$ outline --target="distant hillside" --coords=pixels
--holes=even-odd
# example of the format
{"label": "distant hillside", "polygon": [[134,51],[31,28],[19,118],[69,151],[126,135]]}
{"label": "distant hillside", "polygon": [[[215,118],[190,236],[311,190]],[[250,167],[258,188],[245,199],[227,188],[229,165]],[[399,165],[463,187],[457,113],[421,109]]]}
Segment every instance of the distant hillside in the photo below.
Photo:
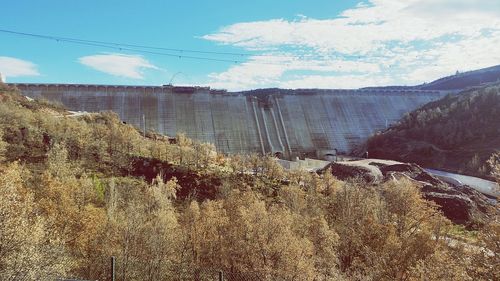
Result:
{"label": "distant hillside", "polygon": [[495,85],[466,91],[457,95],[449,95],[442,99],[428,104],[408,114],[396,125],[391,127],[386,131],[371,138],[367,143],[368,150],[371,157],[399,160],[405,162],[413,162],[425,167],[430,167],[485,177],[489,174],[489,168],[485,163],[492,153],[500,150],[500,83]]}
{"label": "distant hillside", "polygon": [[370,90],[382,89],[389,90],[423,90],[446,91],[458,92],[459,91],[469,89],[473,87],[484,86],[487,84],[495,83],[500,81],[500,65],[495,66],[471,71],[459,73],[438,79],[432,82],[414,86],[392,86],[370,87],[366,87],[361,89]]}
{"label": "distant hillside", "polygon": [[496,82],[500,80],[500,65],[491,67],[472,71],[460,73],[450,76],[439,79],[430,83],[424,84],[415,87],[422,90],[455,90],[466,89],[470,87],[478,86],[487,83],[492,83]]}

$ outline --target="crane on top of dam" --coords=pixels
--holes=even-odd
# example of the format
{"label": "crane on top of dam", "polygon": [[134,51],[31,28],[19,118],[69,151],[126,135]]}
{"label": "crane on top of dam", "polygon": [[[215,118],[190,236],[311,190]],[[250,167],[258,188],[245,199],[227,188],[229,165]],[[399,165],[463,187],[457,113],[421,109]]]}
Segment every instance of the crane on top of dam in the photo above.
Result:
{"label": "crane on top of dam", "polygon": [[186,74],[180,71],[179,71],[175,73],[171,76],[171,80],[170,78],[168,85],[167,83],[166,86],[173,86],[173,81],[179,74],[183,74],[187,76]]}

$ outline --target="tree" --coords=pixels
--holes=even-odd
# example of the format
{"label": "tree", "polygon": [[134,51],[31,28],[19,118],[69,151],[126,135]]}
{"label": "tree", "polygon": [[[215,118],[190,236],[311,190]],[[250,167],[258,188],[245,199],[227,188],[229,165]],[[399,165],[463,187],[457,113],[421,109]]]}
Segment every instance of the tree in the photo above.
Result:
{"label": "tree", "polygon": [[389,182],[383,186],[381,191],[365,188],[358,183],[347,184],[334,194],[329,209],[330,224],[339,236],[338,253],[340,270],[351,276],[356,280],[363,278],[370,280],[407,280],[416,265],[435,253],[439,238],[446,221],[435,209],[435,208],[423,199],[414,185],[401,179],[399,182]]}
{"label": "tree", "polygon": [[24,186],[24,174],[28,172],[17,164],[13,163],[0,173],[0,280],[51,280],[65,276],[70,264],[65,248],[59,237],[55,236],[49,237],[44,219],[36,214],[36,206],[31,191]]}
{"label": "tree", "polygon": [[265,202],[259,199],[257,194],[252,192],[240,192],[236,190],[228,198],[214,201],[206,201],[200,205],[196,202],[192,202],[183,216],[182,223],[186,239],[184,243],[195,267],[220,268],[229,274],[253,274],[261,278],[290,280],[294,279],[307,280],[312,280],[314,274],[313,243],[299,233],[295,226],[297,222],[295,215],[286,209],[278,206],[267,207]]}
{"label": "tree", "polygon": [[475,279],[476,280],[500,280],[500,272],[498,269],[500,262],[500,223],[497,215],[494,219],[487,223],[483,229],[479,232],[478,237],[479,246],[471,255],[471,261],[468,265],[468,270]]}
{"label": "tree", "polygon": [[175,195],[175,191],[178,187],[176,178],[165,183],[161,176],[157,176],[150,185],[142,185],[137,182],[122,179],[113,183],[115,195],[109,198],[115,201],[107,203],[115,209],[110,215],[110,241],[116,243],[109,254],[117,257],[117,272],[119,280],[165,280],[169,277],[175,276],[173,273],[180,261],[179,254],[180,231],[175,210],[171,202]]}

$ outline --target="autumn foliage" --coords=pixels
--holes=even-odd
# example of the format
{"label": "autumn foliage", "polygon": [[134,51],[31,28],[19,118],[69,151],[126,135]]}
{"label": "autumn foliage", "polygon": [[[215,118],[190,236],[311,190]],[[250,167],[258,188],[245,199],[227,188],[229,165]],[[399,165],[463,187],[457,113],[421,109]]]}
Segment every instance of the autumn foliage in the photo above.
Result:
{"label": "autumn foliage", "polygon": [[201,269],[220,270],[259,280],[498,280],[499,224],[493,221],[469,240],[451,234],[456,227],[443,217],[432,203],[422,199],[419,189],[408,181],[401,180],[373,186],[357,182],[343,182],[328,174],[320,175],[299,171],[284,171],[272,158],[254,156],[223,156],[216,153],[211,145],[193,142],[180,133],[175,143],[157,136],[145,138],[131,126],[123,124],[114,113],[91,114],[78,117],[65,117],[60,108],[45,103],[27,101],[13,90],[3,87],[0,109],[0,280],[52,280],[69,277],[93,280],[109,280],[109,257],[116,256],[117,280],[195,280]]}

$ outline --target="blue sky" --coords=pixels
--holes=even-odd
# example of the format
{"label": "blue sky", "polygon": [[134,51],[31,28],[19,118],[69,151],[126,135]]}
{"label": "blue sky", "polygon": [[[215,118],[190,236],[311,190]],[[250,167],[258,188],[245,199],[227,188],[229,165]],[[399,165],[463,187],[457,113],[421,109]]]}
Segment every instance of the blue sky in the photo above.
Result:
{"label": "blue sky", "polygon": [[156,85],[167,84],[175,74],[173,84],[207,85],[217,88],[236,90],[269,87],[297,88],[354,88],[373,85],[416,84],[461,71],[500,64],[500,6],[496,0],[443,0],[297,1],[131,1],[72,1],[62,0],[32,1],[19,0],[3,2],[0,29],[46,35],[180,49],[249,54],[244,56],[224,56],[209,54],[182,53],[162,50],[163,53],[198,56],[239,61],[235,63],[188,59],[99,46],[88,46],[26,37],[0,32],[0,72],[11,82],[84,83]]}

